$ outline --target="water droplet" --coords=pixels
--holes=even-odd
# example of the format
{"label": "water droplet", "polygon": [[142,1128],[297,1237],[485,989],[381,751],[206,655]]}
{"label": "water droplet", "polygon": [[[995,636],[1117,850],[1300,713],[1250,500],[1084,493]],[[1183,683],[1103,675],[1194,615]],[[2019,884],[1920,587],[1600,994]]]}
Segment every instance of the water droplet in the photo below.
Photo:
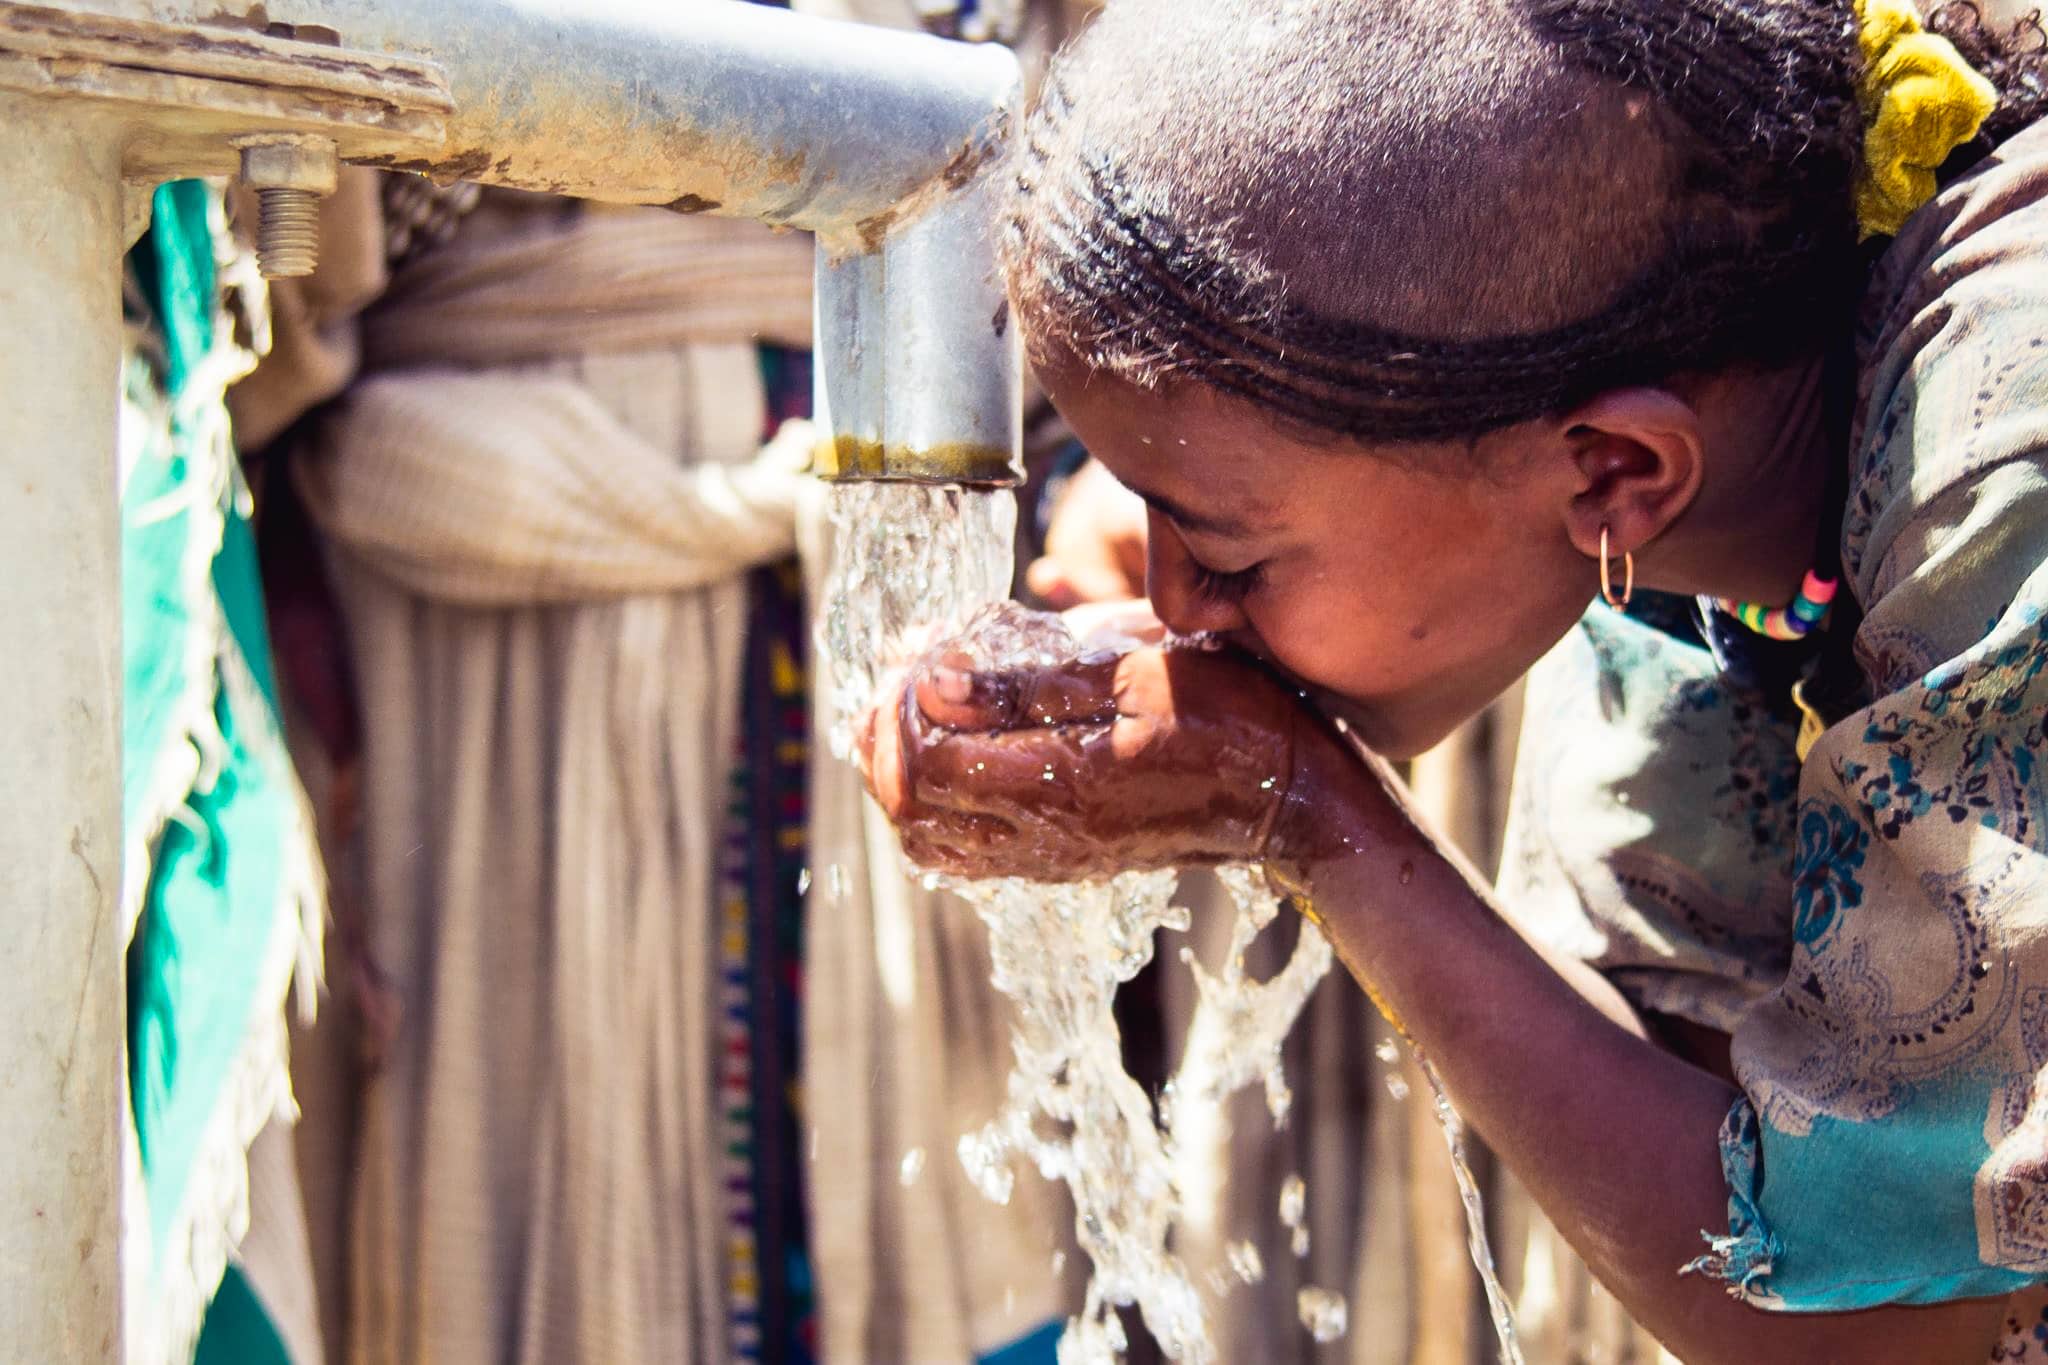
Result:
{"label": "water droplet", "polygon": [[1300,1321],[1317,1343],[1329,1343],[1343,1336],[1348,1327],[1348,1311],[1344,1298],[1330,1291],[1311,1286],[1302,1288],[1297,1294],[1297,1308]]}
{"label": "water droplet", "polygon": [[800,871],[797,883],[797,891],[800,896],[808,893],[812,881],[810,869],[806,867]]}
{"label": "water droplet", "polygon": [[1415,875],[1415,868],[1412,862],[1405,860],[1398,866],[1397,879],[1400,885],[1406,886],[1412,883]]}
{"label": "water droplet", "polygon": [[1261,782],[1260,789],[1264,791],[1272,791],[1277,785],[1277,779],[1273,777],[1268,777]]}
{"label": "water droplet", "polygon": [[899,1181],[906,1188],[914,1185],[921,1176],[925,1167],[926,1155],[923,1147],[913,1147],[902,1156],[899,1171]]}
{"label": "water droplet", "polygon": [[1256,1246],[1248,1241],[1239,1241],[1227,1245],[1226,1256],[1233,1272],[1247,1285],[1259,1283],[1264,1277],[1264,1268],[1262,1258]]}
{"label": "water droplet", "polygon": [[1305,1182],[1299,1174],[1290,1174],[1283,1182],[1279,1195],[1278,1210],[1279,1219],[1284,1226],[1291,1229],[1301,1227],[1304,1218],[1306,1191]]}

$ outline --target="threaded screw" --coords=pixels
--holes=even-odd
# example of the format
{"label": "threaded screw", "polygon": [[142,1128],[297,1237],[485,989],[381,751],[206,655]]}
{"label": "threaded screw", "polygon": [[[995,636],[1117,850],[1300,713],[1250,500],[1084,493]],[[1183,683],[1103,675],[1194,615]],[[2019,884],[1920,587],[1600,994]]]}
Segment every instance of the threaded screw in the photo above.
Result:
{"label": "threaded screw", "polygon": [[258,190],[259,208],[256,248],[259,270],[266,279],[290,278],[311,275],[317,263],[319,239],[318,226],[319,196],[310,190],[290,188],[266,188]]}
{"label": "threaded screw", "polygon": [[256,236],[256,253],[260,273],[267,279],[301,277],[312,274],[318,259],[320,199],[334,191],[340,171],[336,146],[331,139],[312,136],[282,135],[253,138],[240,143],[242,181],[257,192],[259,209]]}

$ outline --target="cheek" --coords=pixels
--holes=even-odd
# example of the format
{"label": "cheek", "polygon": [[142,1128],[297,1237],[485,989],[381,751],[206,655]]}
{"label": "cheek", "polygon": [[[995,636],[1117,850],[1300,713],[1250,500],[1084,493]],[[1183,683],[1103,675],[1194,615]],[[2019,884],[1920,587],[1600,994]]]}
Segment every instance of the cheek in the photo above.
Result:
{"label": "cheek", "polygon": [[1576,619],[1578,607],[1551,603],[1539,577],[1518,566],[1507,574],[1474,573],[1472,562],[1456,563],[1438,555],[1432,568],[1419,561],[1333,564],[1319,572],[1277,573],[1246,608],[1251,626],[1269,656],[1300,679],[1360,701],[1395,702],[1425,691],[1461,697],[1469,690],[1490,692],[1511,679]]}
{"label": "cheek", "polygon": [[1247,604],[1246,614],[1265,651],[1279,664],[1306,682],[1353,696],[1386,695],[1419,683],[1435,670],[1435,655],[1443,643],[1428,623],[1428,606],[1414,600],[1413,584],[1389,584],[1378,589],[1362,587],[1360,577],[1331,572],[1322,574],[1276,576]]}

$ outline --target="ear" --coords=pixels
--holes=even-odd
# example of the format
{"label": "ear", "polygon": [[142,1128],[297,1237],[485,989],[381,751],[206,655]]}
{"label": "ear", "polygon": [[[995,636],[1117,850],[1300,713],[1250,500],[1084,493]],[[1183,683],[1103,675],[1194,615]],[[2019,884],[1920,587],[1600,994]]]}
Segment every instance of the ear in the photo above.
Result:
{"label": "ear", "polygon": [[1600,555],[1602,527],[1607,528],[1610,554],[1640,552],[1673,524],[1696,499],[1704,478],[1704,445],[1699,416],[1690,403],[1670,390],[1646,387],[1611,390],[1598,395],[1565,416],[1560,425],[1577,474],[1577,490],[1567,512],[1568,533],[1575,548],[1590,558]]}

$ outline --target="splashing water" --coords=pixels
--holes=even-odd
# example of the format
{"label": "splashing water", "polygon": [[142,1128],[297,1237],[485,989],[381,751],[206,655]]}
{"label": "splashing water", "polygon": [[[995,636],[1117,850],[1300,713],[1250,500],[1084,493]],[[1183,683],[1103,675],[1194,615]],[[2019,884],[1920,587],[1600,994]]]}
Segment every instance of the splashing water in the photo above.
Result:
{"label": "splashing water", "polygon": [[868,705],[885,670],[913,656],[930,633],[961,625],[975,610],[1009,596],[1017,505],[1008,490],[879,481],[836,484],[829,491],[829,513],[837,535],[818,625],[818,647],[830,664],[835,687],[830,741],[834,755],[844,760],[851,752],[851,723]]}
{"label": "splashing water", "polygon": [[1482,1281],[1499,1343],[1501,1365],[1525,1365],[1511,1308],[1501,1284],[1487,1235],[1483,1198],[1470,1167],[1465,1146],[1465,1125],[1451,1103],[1435,1067],[1418,1047],[1413,1054],[1433,1093],[1436,1111],[1447,1145],[1468,1222],[1468,1251]]}
{"label": "splashing water", "polygon": [[1304,1287],[1297,1292],[1297,1309],[1300,1320],[1317,1343],[1328,1343],[1341,1337],[1347,1329],[1347,1305],[1343,1297],[1328,1290],[1315,1287]]}
{"label": "splashing water", "polygon": [[[1021,880],[939,881],[972,906],[989,929],[994,983],[1014,1004],[1013,1066],[1002,1111],[958,1143],[963,1166],[986,1198],[1006,1204],[1014,1188],[1013,1158],[1027,1158],[1044,1177],[1067,1183],[1074,1201],[1077,1242],[1093,1263],[1086,1299],[1058,1346],[1061,1365],[1114,1365],[1129,1344],[1117,1309],[1135,1304],[1167,1359],[1203,1365],[1215,1359],[1199,1292],[1168,1242],[1181,1205],[1174,1177],[1174,1131],[1199,1129],[1237,1091],[1258,1080],[1276,1125],[1284,1123],[1292,1100],[1281,1067],[1281,1044],[1333,956],[1321,932],[1305,922],[1290,962],[1268,982],[1246,977],[1244,953],[1277,914],[1278,904],[1254,870],[1226,869],[1219,875],[1238,908],[1226,960],[1213,976],[1184,953],[1198,989],[1186,1050],[1156,1109],[1123,1065],[1114,994],[1150,961],[1159,928],[1186,929],[1188,912],[1171,904],[1178,877],[1171,871],[1125,873],[1105,881],[1054,885]],[[936,633],[957,629],[979,610],[1007,597],[1016,509],[1007,492],[877,481],[837,485],[831,491],[837,550],[818,628],[819,647],[836,683],[831,744],[842,759],[850,752],[851,722],[866,708],[886,670],[905,661]],[[982,667],[1013,667],[1072,659],[1077,644],[1057,619],[1005,605],[983,612],[961,643]],[[1462,1159],[1462,1131],[1439,1089],[1439,1103],[1472,1226],[1472,1241],[1509,1365],[1521,1364],[1486,1242],[1477,1190]],[[1298,1304],[1304,1327],[1321,1343],[1346,1330],[1345,1301],[1326,1290],[1304,1289]],[[1297,1175],[1282,1194],[1282,1214],[1297,1256],[1306,1255],[1305,1192]],[[1264,1274],[1255,1249],[1241,1242],[1229,1250],[1232,1269],[1248,1284]]]}
{"label": "splashing water", "polygon": [[1306,1185],[1300,1174],[1290,1174],[1283,1182],[1279,1196],[1278,1215],[1280,1222],[1290,1233],[1290,1249],[1297,1259],[1306,1258],[1310,1248],[1309,1233],[1305,1223]]}

